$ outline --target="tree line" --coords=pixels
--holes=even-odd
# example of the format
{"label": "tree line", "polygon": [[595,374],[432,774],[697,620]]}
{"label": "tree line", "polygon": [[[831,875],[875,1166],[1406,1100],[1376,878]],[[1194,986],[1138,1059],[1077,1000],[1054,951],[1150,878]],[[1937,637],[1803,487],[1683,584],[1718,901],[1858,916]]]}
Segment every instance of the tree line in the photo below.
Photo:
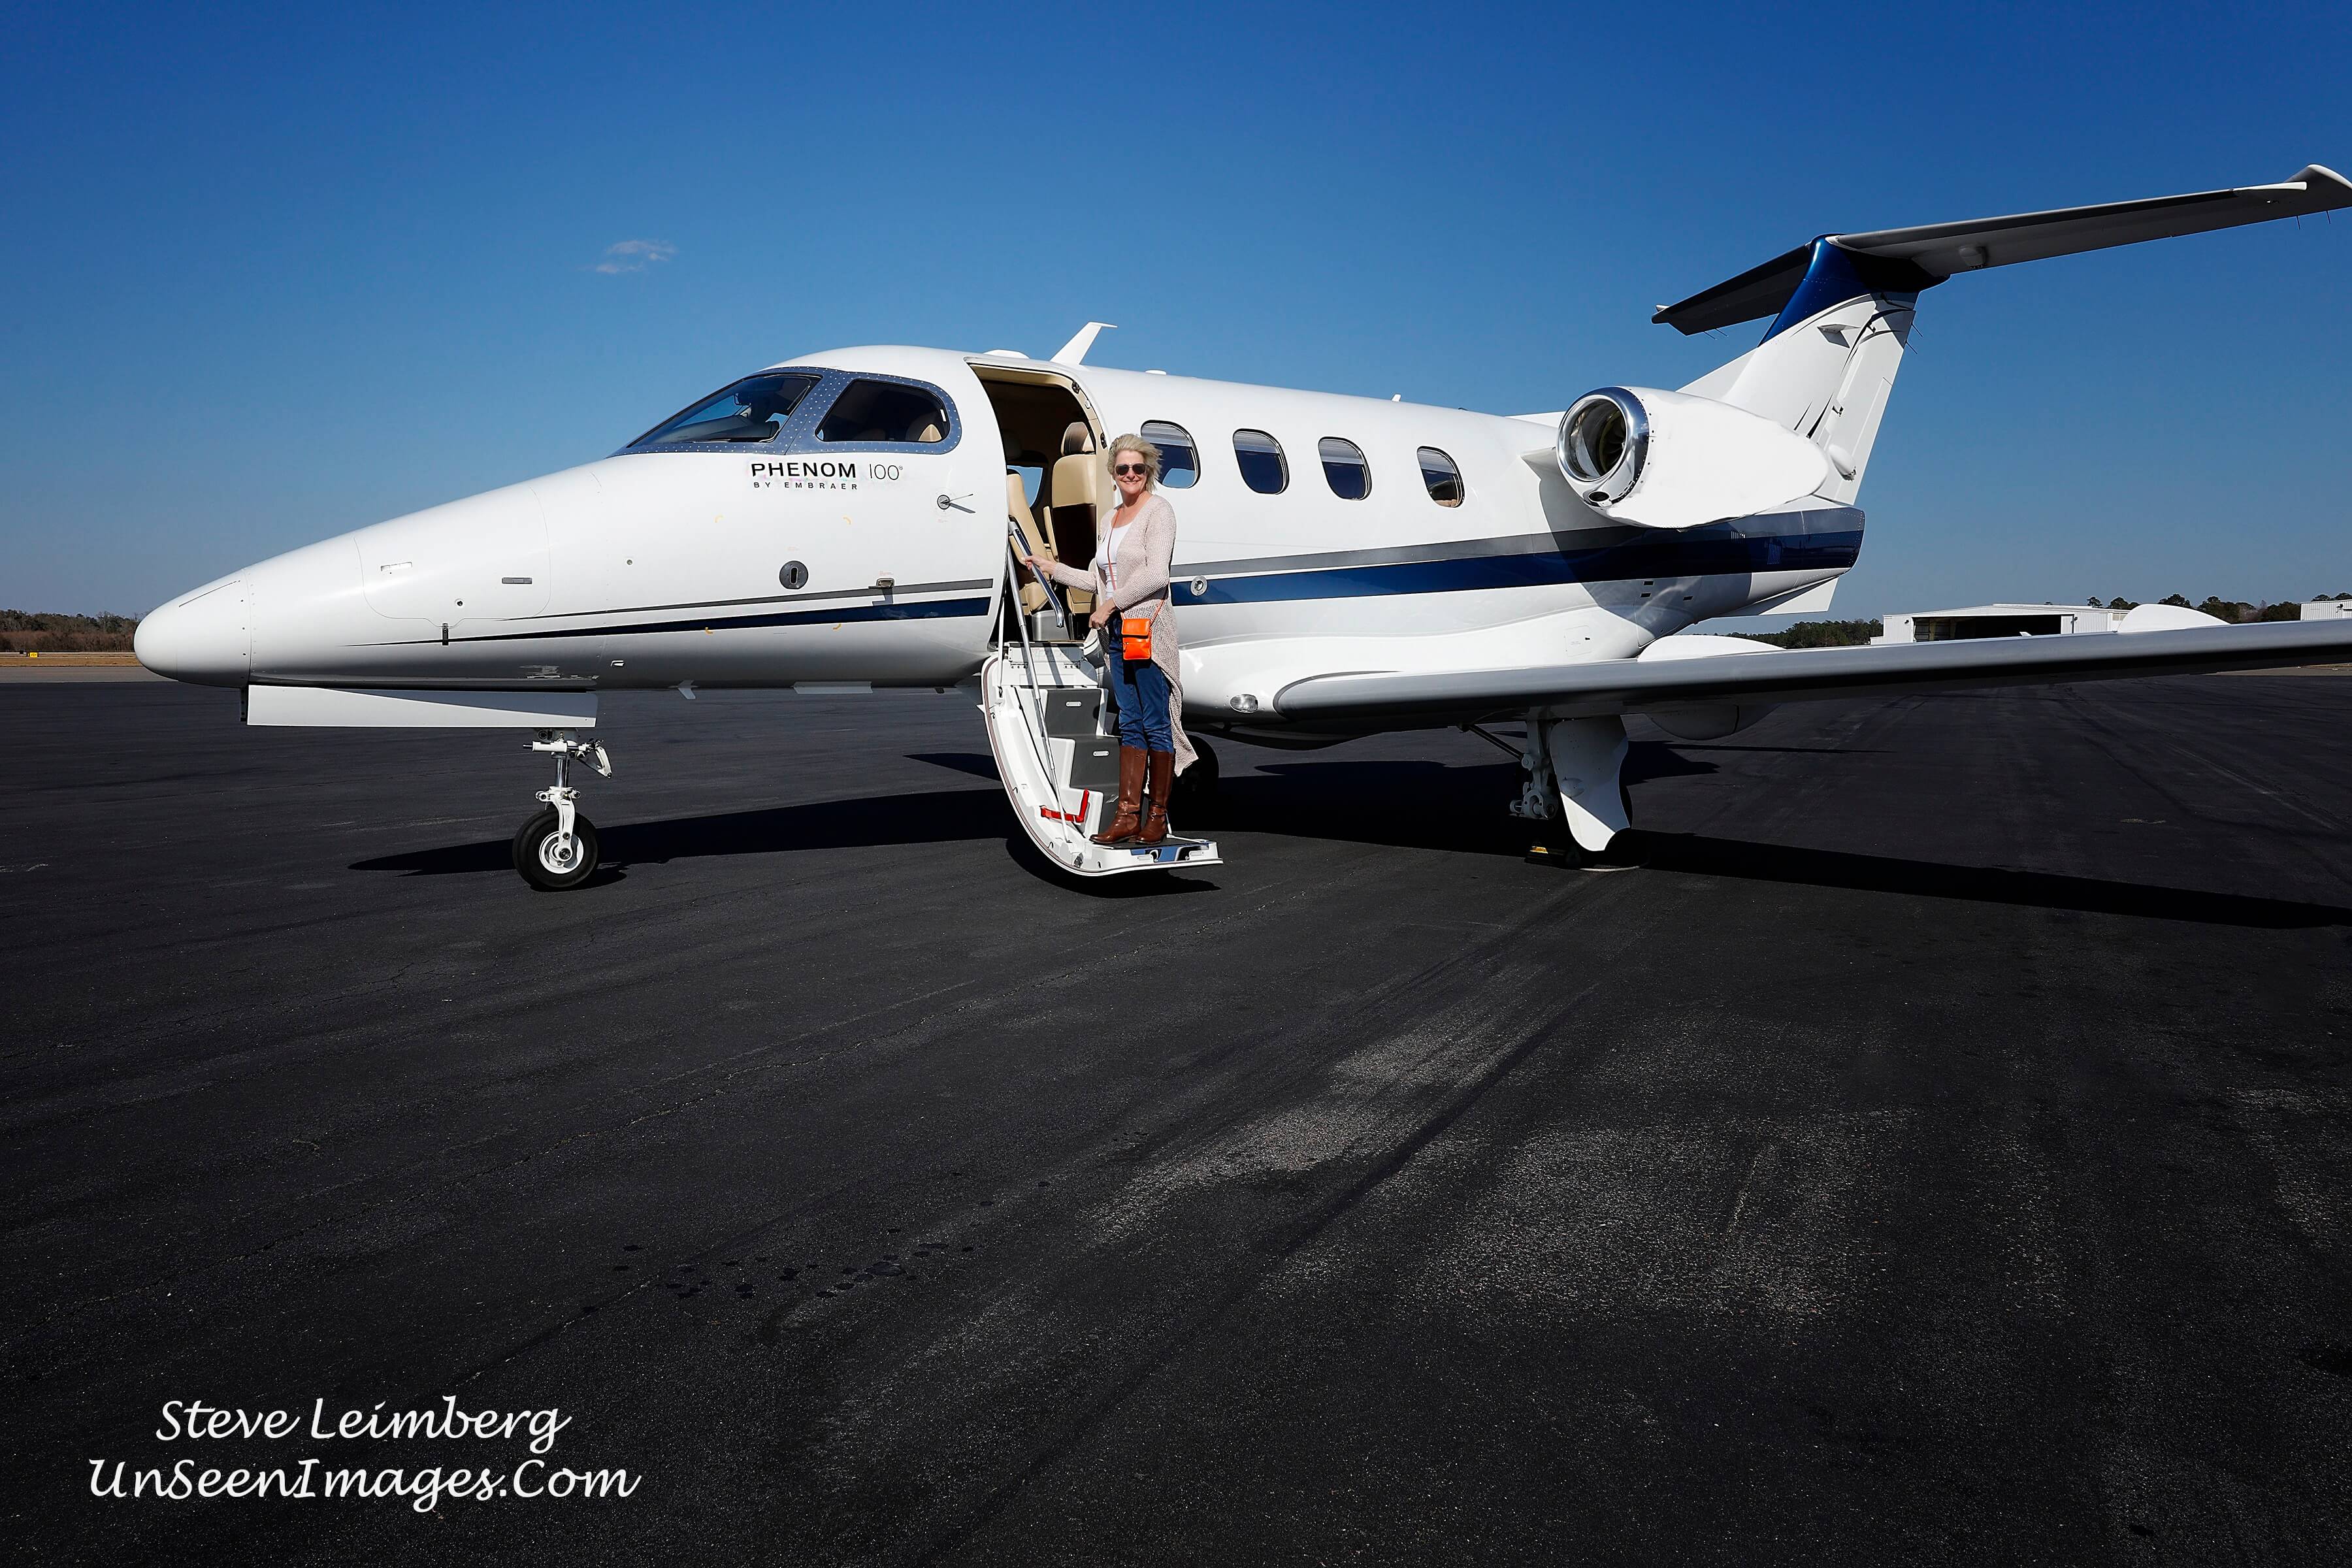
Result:
{"label": "tree line", "polygon": [[[2352,599],[2352,593],[2315,595],[2311,601],[2294,600],[2273,603],[2255,603],[2221,600],[2212,595],[2195,605],[2179,593],[2168,595],[2156,603],[2197,610],[2228,623],[2240,624],[2299,620],[2303,603]],[[2095,595],[2086,602],[2093,606],[2126,610],[2138,607],[2138,602],[2118,596],[2103,601]]]}
{"label": "tree line", "polygon": [[0,610],[0,648],[12,653],[131,651],[138,619],[112,614],[91,616],[27,612],[9,609]]}

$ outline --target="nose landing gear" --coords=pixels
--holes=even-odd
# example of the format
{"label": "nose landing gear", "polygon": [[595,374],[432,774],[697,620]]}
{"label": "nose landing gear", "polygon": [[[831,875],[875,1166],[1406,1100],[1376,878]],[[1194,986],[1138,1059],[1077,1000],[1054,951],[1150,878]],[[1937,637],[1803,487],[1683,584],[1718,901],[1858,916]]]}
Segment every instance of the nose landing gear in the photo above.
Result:
{"label": "nose landing gear", "polygon": [[599,742],[581,742],[572,731],[541,731],[530,749],[554,755],[556,783],[535,796],[546,806],[521,825],[512,843],[514,865],[525,881],[540,890],[563,890],[579,886],[593,873],[599,862],[599,841],[593,825],[577,811],[577,790],[570,784],[569,766],[575,760],[592,768],[601,776],[609,777],[612,770],[608,755]]}

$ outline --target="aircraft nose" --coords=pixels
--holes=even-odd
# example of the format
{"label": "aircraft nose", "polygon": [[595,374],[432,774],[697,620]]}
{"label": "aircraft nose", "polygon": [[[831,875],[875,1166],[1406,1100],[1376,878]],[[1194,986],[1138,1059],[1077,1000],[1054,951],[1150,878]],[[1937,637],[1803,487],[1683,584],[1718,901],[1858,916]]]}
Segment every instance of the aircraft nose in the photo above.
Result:
{"label": "aircraft nose", "polygon": [[184,682],[233,687],[246,685],[249,675],[251,644],[248,587],[241,577],[214,584],[158,608],[140,623],[134,637],[134,651],[141,664],[153,672]]}

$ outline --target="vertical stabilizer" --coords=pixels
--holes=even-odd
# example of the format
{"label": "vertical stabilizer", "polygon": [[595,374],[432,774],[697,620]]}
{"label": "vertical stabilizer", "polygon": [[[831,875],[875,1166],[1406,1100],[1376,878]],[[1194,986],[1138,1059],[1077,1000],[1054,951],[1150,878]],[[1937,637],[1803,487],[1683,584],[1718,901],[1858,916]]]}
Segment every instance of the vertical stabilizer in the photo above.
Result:
{"label": "vertical stabilizer", "polygon": [[1874,265],[1875,258],[1853,257],[1825,238],[1815,242],[1805,273],[1759,346],[1679,390],[1755,413],[1812,441],[1829,460],[1831,474],[1818,494],[1843,505],[1854,500],[1914,321],[1918,290],[1937,279]]}
{"label": "vertical stabilizer", "polygon": [[1872,295],[1839,304],[1798,326],[1777,333],[1755,349],[1681,389],[1690,395],[1714,398],[1769,419],[1813,442],[1829,460],[1830,477],[1818,493],[1842,505],[1853,503],[1911,331],[1916,295]]}

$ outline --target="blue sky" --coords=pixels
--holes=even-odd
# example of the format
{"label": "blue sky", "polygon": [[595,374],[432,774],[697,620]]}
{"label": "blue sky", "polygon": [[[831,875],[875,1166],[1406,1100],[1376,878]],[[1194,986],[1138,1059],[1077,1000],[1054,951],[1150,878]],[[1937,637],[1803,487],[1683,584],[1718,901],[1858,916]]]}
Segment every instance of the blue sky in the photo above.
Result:
{"label": "blue sky", "polygon": [[[1752,343],[1753,329],[1685,341],[1647,313],[1820,233],[2280,180],[2312,160],[2352,172],[2352,9],[2145,8],[1416,7],[656,7],[542,9],[52,7],[15,11],[1,63],[0,605],[140,613],[182,587],[310,539],[599,456],[746,368],[814,348],[877,341],[1048,353],[1089,316],[1121,323],[1095,351],[1101,363],[1512,412],[1559,407],[1595,384],[1679,384]],[[2352,214],[1994,270],[1928,294],[1863,493],[1871,535],[1838,613],[2168,591],[2270,599],[2352,589],[2347,474]]]}

